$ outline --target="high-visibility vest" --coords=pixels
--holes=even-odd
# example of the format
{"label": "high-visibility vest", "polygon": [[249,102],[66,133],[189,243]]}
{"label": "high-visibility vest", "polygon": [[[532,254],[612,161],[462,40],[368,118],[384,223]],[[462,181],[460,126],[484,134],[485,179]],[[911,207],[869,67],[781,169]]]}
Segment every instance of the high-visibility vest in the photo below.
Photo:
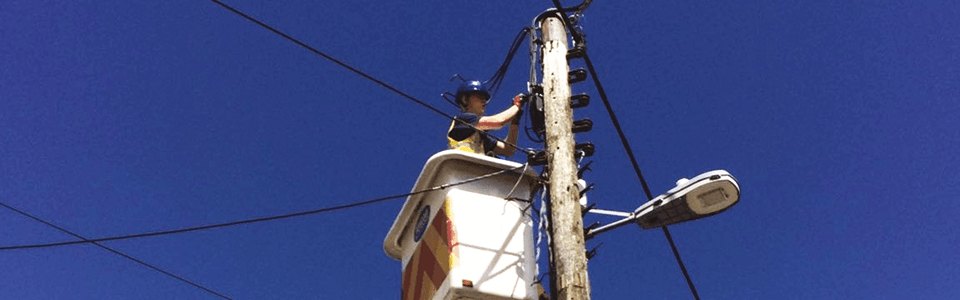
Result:
{"label": "high-visibility vest", "polygon": [[459,141],[450,138],[449,133],[453,128],[455,124],[455,121],[451,123],[450,129],[448,129],[447,137],[449,149],[455,149],[474,153],[479,154],[485,154],[484,152],[482,138],[481,138],[479,130],[475,130],[475,132],[467,138],[463,140]]}

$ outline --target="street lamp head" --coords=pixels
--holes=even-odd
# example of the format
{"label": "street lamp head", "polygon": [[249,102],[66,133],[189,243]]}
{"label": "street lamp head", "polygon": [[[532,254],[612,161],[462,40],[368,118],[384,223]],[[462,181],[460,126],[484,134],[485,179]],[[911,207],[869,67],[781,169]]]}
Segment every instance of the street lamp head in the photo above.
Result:
{"label": "street lamp head", "polygon": [[740,196],[739,186],[734,177],[724,170],[716,170],[701,174],[689,180],[684,179],[678,180],[676,187],[644,204],[634,212],[638,224],[645,229],[653,228],[692,220],[710,216],[721,212],[736,204]]}

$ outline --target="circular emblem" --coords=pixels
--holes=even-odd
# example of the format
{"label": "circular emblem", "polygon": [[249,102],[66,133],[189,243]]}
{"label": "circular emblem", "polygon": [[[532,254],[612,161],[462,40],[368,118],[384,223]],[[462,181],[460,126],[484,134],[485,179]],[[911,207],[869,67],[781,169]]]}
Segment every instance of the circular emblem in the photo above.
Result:
{"label": "circular emblem", "polygon": [[430,212],[430,207],[431,206],[427,205],[422,208],[417,221],[414,234],[414,242],[419,242],[423,235],[426,230],[430,215],[431,211]]}

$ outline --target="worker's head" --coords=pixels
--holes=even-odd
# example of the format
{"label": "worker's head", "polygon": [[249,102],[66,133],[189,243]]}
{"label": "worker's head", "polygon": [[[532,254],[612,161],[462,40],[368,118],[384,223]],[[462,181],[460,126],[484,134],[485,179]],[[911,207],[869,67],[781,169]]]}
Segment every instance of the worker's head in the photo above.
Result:
{"label": "worker's head", "polygon": [[486,89],[480,81],[474,80],[470,80],[462,83],[457,90],[456,97],[456,102],[460,105],[462,110],[475,113],[482,113],[486,105],[489,100],[490,96]]}

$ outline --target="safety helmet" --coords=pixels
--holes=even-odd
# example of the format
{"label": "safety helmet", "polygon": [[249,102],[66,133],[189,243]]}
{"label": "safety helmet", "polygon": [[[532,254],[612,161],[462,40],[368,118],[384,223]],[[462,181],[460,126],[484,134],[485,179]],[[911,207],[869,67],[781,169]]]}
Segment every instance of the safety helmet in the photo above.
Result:
{"label": "safety helmet", "polygon": [[490,95],[487,90],[480,81],[476,80],[469,80],[465,81],[458,87],[457,92],[455,97],[458,104],[465,106],[466,104],[463,100],[465,96],[472,93],[476,93],[482,95],[488,102],[490,98]]}

